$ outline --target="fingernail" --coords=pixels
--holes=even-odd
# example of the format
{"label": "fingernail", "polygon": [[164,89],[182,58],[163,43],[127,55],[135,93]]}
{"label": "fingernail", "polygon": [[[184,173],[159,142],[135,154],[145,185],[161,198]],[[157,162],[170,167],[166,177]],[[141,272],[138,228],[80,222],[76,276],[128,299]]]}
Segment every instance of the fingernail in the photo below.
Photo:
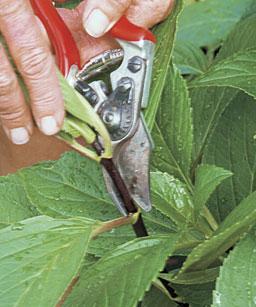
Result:
{"label": "fingernail", "polygon": [[111,23],[109,19],[102,11],[98,9],[94,9],[87,18],[88,19],[84,20],[84,26],[87,33],[92,36],[96,38],[102,36],[108,29]]}
{"label": "fingernail", "polygon": [[26,144],[29,140],[29,134],[26,128],[22,127],[18,128],[15,128],[10,130],[10,137],[13,143],[17,145],[21,145]]}
{"label": "fingernail", "polygon": [[55,119],[53,116],[47,116],[42,118],[40,124],[40,128],[43,133],[47,135],[52,135],[56,134],[59,130],[59,128]]}

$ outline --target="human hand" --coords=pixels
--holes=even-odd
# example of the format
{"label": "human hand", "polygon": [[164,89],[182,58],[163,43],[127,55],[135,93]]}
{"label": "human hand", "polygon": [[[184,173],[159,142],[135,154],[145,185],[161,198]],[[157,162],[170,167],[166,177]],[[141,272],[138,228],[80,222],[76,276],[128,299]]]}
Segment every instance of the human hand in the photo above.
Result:
{"label": "human hand", "polygon": [[[31,102],[30,109],[27,105],[14,71],[2,45],[0,45],[0,119],[5,132],[14,144],[24,144],[29,141],[33,128],[33,118],[40,130],[47,135],[54,135],[61,127],[64,116],[64,109],[63,102],[55,71],[54,59],[50,50],[50,45],[45,31],[34,15],[28,0],[13,0],[10,5],[10,0],[0,0],[0,31],[4,37],[18,70],[22,77],[29,91]],[[92,57],[110,48],[117,48],[116,42],[107,35],[104,35],[115,22],[124,14],[134,23],[143,27],[150,27],[164,19],[172,8],[174,0],[85,0],[74,10],[59,9],[59,12],[72,32],[80,51],[82,63],[86,62]]]}
{"label": "human hand", "polygon": [[59,9],[59,12],[72,32],[80,51],[82,63],[86,63],[90,58],[110,48],[116,48],[117,46],[116,42],[107,35],[105,35],[110,28],[124,15],[126,15],[130,21],[139,26],[150,28],[165,19],[171,11],[175,0],[103,0],[84,0],[77,8],[73,10]]}
{"label": "human hand", "polygon": [[84,27],[88,34],[95,38],[103,36],[123,15],[127,16],[129,20],[135,24],[146,28],[150,28],[167,17],[170,11],[173,6],[174,0],[150,0],[152,1],[144,0],[88,0],[83,3],[84,8],[83,21]]}
{"label": "human hand", "polygon": [[62,124],[64,116],[64,109],[63,102],[55,70],[55,63],[49,47],[41,32],[28,0],[0,0],[0,32],[4,37],[16,66],[28,89],[31,101],[30,108],[27,105],[21,88],[18,83],[17,77],[4,49],[3,45],[0,45],[0,119],[4,130],[13,143],[18,144],[24,144],[28,142],[33,130],[33,118],[41,131],[47,135],[52,135],[58,132]]}

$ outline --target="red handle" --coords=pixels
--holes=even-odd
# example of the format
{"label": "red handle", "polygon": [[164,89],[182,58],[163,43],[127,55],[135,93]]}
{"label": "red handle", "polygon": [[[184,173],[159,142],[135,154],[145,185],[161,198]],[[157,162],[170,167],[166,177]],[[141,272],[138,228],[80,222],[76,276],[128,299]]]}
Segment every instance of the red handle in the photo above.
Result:
{"label": "red handle", "polygon": [[[156,43],[156,38],[153,34],[153,33],[148,30],[141,27],[135,25],[130,22],[126,17],[122,17],[115,25],[110,31],[110,34],[115,38],[116,38],[128,41],[133,41],[148,40],[154,42],[152,43]],[[62,3],[67,2],[67,0],[55,0],[56,3]]]}
{"label": "red handle", "polygon": [[153,33],[148,30],[133,24],[124,16],[115,24],[115,25],[110,31],[110,33],[113,37],[124,40],[129,41],[133,41],[148,40],[154,43],[156,43],[156,38],[153,34]]}
{"label": "red handle", "polygon": [[[49,37],[53,46],[56,55],[58,67],[66,78],[68,74],[72,65],[77,65],[80,70],[81,67],[79,51],[71,33],[53,5],[51,0],[30,0],[32,6],[35,13],[42,22],[47,31]],[[148,40],[154,43],[156,42],[155,36],[148,30],[137,26],[131,23],[126,17],[122,17],[109,32],[115,38],[116,38],[128,41],[133,41]]]}
{"label": "red handle", "polygon": [[42,22],[47,31],[49,37],[53,46],[56,56],[58,67],[66,78],[69,73],[70,69],[72,65],[76,65],[81,69],[80,56],[79,51],[77,47],[73,37],[71,33],[53,5],[51,0],[30,0],[30,1],[35,13],[39,18]]}

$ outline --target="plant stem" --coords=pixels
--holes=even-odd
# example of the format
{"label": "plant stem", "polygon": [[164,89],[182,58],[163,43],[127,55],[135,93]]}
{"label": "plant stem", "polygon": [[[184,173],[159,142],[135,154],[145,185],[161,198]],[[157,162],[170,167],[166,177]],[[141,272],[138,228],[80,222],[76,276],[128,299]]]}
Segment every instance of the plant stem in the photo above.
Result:
{"label": "plant stem", "polygon": [[209,224],[213,231],[216,231],[217,230],[219,226],[217,222],[208,208],[205,206],[203,210],[203,215]]}
{"label": "plant stem", "polygon": [[113,229],[118,228],[125,225],[132,225],[136,223],[138,219],[140,213],[138,211],[137,213],[131,214],[127,215],[129,216],[124,216],[120,218],[111,221],[105,222],[102,225],[102,226],[95,228],[97,229],[92,232],[92,238],[94,239],[101,234],[112,230]]}
{"label": "plant stem", "polygon": [[179,254],[179,251],[183,250],[192,249],[201,243],[203,241],[195,240],[193,241],[186,242],[176,243],[175,252],[175,253]]}
{"label": "plant stem", "polygon": [[[135,204],[134,204],[127,187],[123,179],[113,161],[113,159],[106,159],[102,158],[101,161],[102,166],[103,166],[109,175],[113,182],[116,188],[128,214],[133,214],[138,212],[138,209]],[[143,237],[148,236],[148,233],[145,226],[141,213],[140,212],[137,220],[135,224],[133,224],[133,228],[135,233],[137,237]],[[93,145],[93,146],[98,154],[101,154],[102,149],[100,143],[96,141]]]}

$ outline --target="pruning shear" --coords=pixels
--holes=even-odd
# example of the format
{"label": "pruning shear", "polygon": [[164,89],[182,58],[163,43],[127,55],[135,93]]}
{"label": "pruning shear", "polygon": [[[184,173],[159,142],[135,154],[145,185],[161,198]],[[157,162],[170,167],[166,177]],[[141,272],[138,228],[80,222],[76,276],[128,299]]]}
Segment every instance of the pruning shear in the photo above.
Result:
{"label": "pruning shear", "polygon": [[[103,170],[104,177],[107,189],[117,207],[122,214],[126,215],[130,213],[125,204],[128,197],[139,207],[146,211],[151,211],[149,180],[149,165],[150,155],[153,145],[141,112],[148,104],[154,54],[154,48],[156,40],[152,33],[129,22],[126,17],[122,17],[109,32],[112,37],[116,39],[121,48],[104,52],[93,58],[82,67],[80,61],[80,54],[71,33],[55,8],[52,0],[30,0],[35,13],[44,25],[47,31],[55,52],[58,66],[60,70],[72,86],[89,101],[104,122],[111,137],[113,148],[113,162],[115,170],[111,172],[106,161]],[[103,80],[97,80],[98,75],[109,71],[110,89]],[[117,183],[116,176],[123,181],[121,185],[125,185],[126,196],[120,194],[120,187]],[[113,70],[117,65],[117,69]]]}

